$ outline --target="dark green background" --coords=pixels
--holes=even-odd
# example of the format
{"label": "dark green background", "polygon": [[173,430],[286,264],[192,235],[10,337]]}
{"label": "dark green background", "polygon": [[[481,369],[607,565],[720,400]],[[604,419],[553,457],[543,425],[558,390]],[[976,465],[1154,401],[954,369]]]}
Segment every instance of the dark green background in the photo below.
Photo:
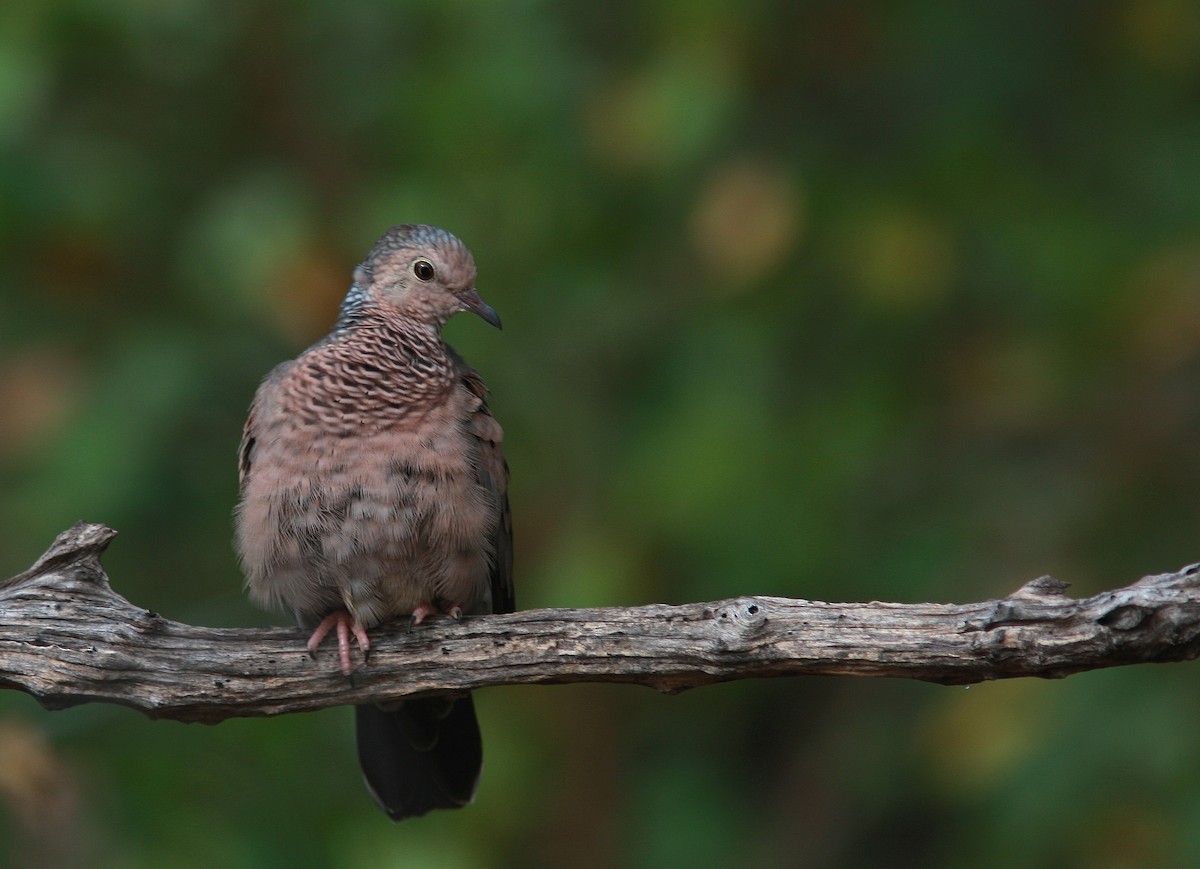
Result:
{"label": "dark green background", "polygon": [[[230,544],[237,438],[257,379],[327,330],[354,265],[389,224],[428,221],[456,231],[475,251],[482,294],[504,315],[504,332],[459,317],[448,336],[491,384],[512,470],[521,607],[687,602],[755,593],[837,600],[968,601],[1001,596],[1048,572],[1085,595],[1200,558],[1200,7],[1185,0],[978,3],[756,2],[554,3],[7,0],[0,11],[0,577],[23,571],[63,528],[82,517],[120,530],[105,561],[118,592],[173,619],[215,626],[285,623],[246,602]],[[955,688],[847,678],[740,682],[668,697],[630,686],[517,687],[479,693],[488,750],[484,780],[475,806],[394,827],[376,810],[358,780],[348,710],[190,727],[99,705],[50,714],[17,692],[0,693],[0,864],[17,866],[1170,867],[1200,864],[1200,693],[1194,664]]]}

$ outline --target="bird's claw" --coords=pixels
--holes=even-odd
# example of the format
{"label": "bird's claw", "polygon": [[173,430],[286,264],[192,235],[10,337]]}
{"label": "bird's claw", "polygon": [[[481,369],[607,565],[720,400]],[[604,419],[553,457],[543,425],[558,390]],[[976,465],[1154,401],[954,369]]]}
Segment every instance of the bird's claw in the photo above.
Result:
{"label": "bird's claw", "polygon": [[414,609],[408,622],[407,630],[411,632],[414,627],[421,624],[429,615],[444,614],[459,623],[463,617],[463,611],[461,605],[453,604],[443,609],[431,604],[422,604]]}
{"label": "bird's claw", "polygon": [[311,657],[315,659],[317,650],[320,644],[331,631],[336,629],[340,667],[343,674],[348,676],[353,673],[354,667],[351,657],[350,641],[352,635],[362,651],[364,664],[367,660],[370,648],[370,642],[365,630],[344,610],[336,610],[328,615],[319,623],[307,642],[306,647]]}

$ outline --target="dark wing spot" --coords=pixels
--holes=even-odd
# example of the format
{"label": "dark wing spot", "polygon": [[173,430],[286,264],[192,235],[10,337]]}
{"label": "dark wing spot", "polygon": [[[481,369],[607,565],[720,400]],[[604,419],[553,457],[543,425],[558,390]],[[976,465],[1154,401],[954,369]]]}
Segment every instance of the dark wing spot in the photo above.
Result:
{"label": "dark wing spot", "polygon": [[388,462],[386,470],[389,479],[399,476],[410,479],[416,474],[416,470],[414,466],[406,460],[394,459]]}

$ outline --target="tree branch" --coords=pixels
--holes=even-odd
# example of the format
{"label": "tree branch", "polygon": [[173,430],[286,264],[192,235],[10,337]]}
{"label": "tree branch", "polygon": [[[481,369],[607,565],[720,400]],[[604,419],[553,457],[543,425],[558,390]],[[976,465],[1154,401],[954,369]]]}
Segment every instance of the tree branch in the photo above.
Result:
{"label": "tree branch", "polygon": [[458,624],[437,618],[410,632],[401,624],[374,630],[370,662],[348,679],[340,674],[330,649],[310,659],[298,629],[217,629],[183,625],[133,605],[112,591],[99,559],[116,532],[101,525],[79,524],[62,534],[30,570],[0,584],[0,687],[24,690],[52,710],[90,701],[121,703],[153,717],[213,723],[236,716],[262,716],[415,695],[521,683],[620,682],[643,684],[667,692],[733,679],[793,675],[893,676],[955,685],[1022,676],[1056,678],[1086,670],[1137,663],[1190,660],[1200,655],[1200,564],[1141,579],[1126,587],[1078,600],[1065,596],[1066,584],[1044,576],[1003,599],[971,604],[830,603],[769,597],[744,597],[720,602],[621,608],[536,610],[469,618]]}

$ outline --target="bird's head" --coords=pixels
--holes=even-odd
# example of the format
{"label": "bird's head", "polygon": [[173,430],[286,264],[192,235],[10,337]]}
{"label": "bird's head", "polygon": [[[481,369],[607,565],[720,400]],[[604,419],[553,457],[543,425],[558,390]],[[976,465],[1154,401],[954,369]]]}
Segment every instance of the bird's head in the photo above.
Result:
{"label": "bird's head", "polygon": [[427,225],[399,225],[391,228],[378,240],[365,260],[355,271],[355,283],[343,305],[341,322],[352,318],[368,305],[377,305],[417,321],[440,327],[459,311],[471,311],[498,329],[501,325],[499,314],[479,296],[475,288],[476,268],[471,253],[457,237],[442,229]]}

